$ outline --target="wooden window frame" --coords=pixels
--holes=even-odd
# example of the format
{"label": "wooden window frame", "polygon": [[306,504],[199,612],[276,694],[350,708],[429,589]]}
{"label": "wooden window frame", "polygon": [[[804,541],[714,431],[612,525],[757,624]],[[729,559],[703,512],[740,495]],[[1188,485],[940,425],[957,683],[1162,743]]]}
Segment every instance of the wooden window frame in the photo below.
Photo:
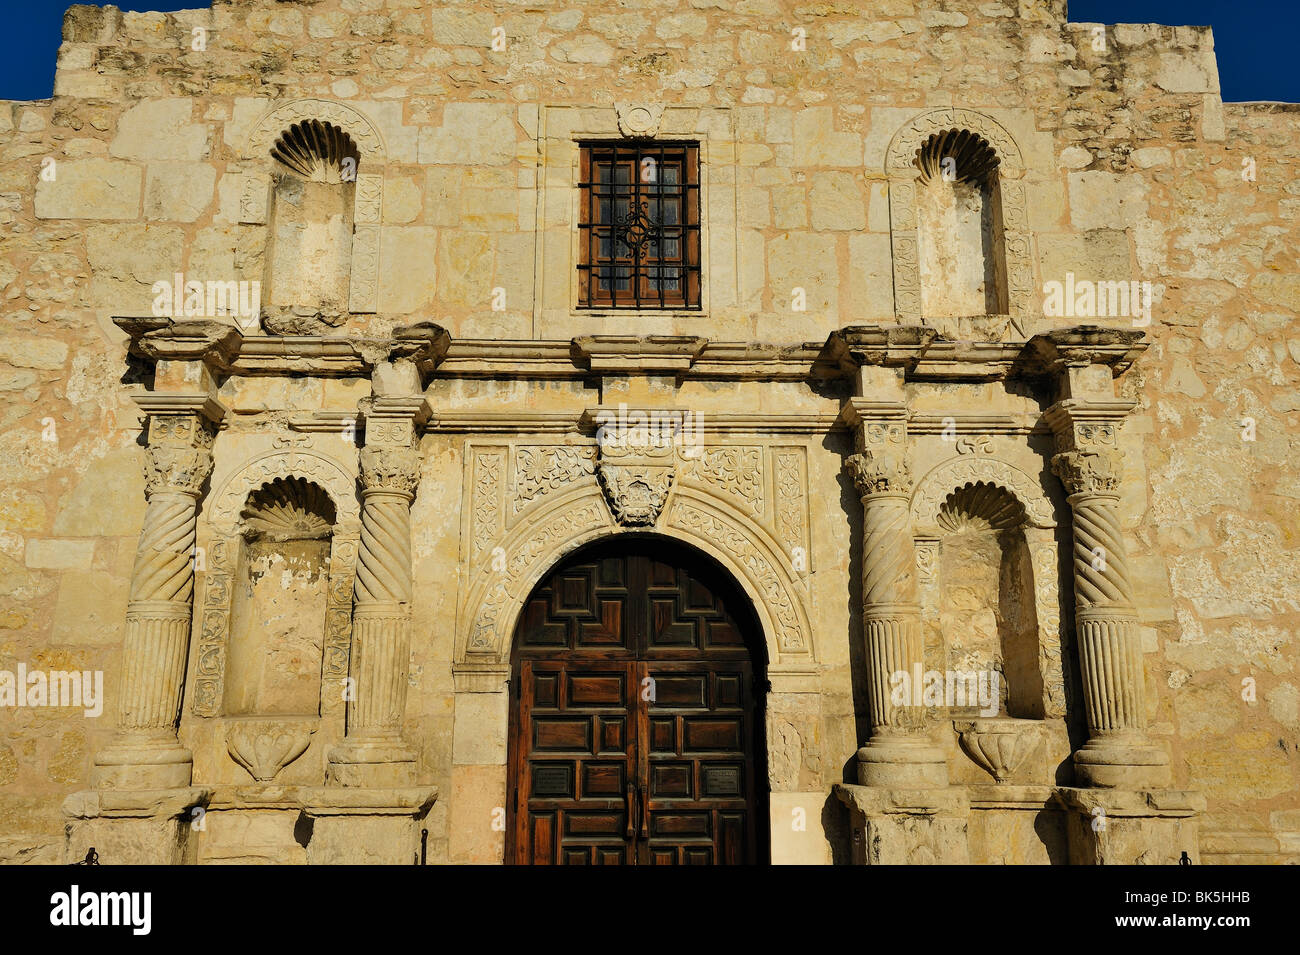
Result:
{"label": "wooden window frame", "polygon": [[[650,310],[702,310],[701,205],[699,143],[686,141],[580,141],[578,301],[579,309]],[[680,212],[677,225],[648,222],[648,202],[663,197],[663,181],[644,177],[648,169],[661,169],[678,164],[682,172],[673,188]],[[627,198],[647,216],[638,221],[629,216],[603,221],[601,200],[608,198],[617,218],[618,200]],[[626,184],[599,181],[598,171],[600,164],[625,165],[631,170]],[[671,259],[647,252],[662,247],[662,240],[676,238],[679,243],[679,255]],[[612,269],[626,270],[629,288],[621,292],[613,282],[600,281]],[[678,289],[669,289],[657,278],[670,269],[678,274]],[[601,257],[598,250],[601,238],[609,238],[613,257]],[[641,240],[629,244],[627,237]]]}

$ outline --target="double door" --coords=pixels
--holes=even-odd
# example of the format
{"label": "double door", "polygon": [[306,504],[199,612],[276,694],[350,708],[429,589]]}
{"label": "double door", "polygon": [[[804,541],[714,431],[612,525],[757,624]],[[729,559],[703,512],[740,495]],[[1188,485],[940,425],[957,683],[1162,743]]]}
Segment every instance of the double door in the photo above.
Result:
{"label": "double door", "polygon": [[764,776],[757,765],[761,745],[753,667],[734,590],[707,565],[655,550],[629,552],[587,554],[561,567],[537,588],[525,608],[515,646],[510,777],[511,820],[507,853],[512,862],[538,864],[738,864],[758,862],[761,799],[757,788]]}

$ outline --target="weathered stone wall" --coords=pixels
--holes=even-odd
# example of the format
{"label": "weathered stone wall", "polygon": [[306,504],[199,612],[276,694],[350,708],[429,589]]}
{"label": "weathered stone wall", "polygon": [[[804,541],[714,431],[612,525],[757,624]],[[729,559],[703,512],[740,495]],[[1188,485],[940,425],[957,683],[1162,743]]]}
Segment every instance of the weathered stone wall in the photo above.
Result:
{"label": "weathered stone wall", "polygon": [[[68,709],[0,709],[0,859],[58,861],[64,795],[88,787],[90,761],[113,727],[128,581],[144,508],[138,411],[128,397],[148,384],[110,317],[150,314],[157,280],[263,280],[267,229],[246,208],[247,182],[270,167],[251,145],[271,107],[302,98],[345,104],[373,128],[357,172],[383,176],[377,235],[373,308],[351,315],[339,334],[380,333],[415,320],[436,320],[456,339],[568,339],[579,334],[683,334],[787,346],[821,342],[837,327],[895,320],[886,148],[902,125],[927,108],[958,107],[991,116],[1020,147],[1034,290],[1071,272],[1080,279],[1153,282],[1152,345],[1121,385],[1139,405],[1125,429],[1124,517],[1143,635],[1153,733],[1171,746],[1176,786],[1205,791],[1204,861],[1279,861],[1300,851],[1300,691],[1295,634],[1300,631],[1300,483],[1294,463],[1300,441],[1299,114],[1294,107],[1221,104],[1209,31],[1188,27],[1110,26],[1064,23],[1063,2],[888,1],[874,4],[665,0],[622,8],[580,0],[529,5],[366,0],[283,3],[250,0],[168,15],[71,8],[52,101],[0,104],[0,387],[10,398],[0,409],[0,668],[104,670],[107,704],[97,720]],[[706,312],[628,318],[576,312],[570,292],[574,134],[617,135],[616,103],[664,103],[663,130],[705,141]],[[499,859],[500,843],[484,810],[498,804],[505,739],[458,740],[451,663],[463,588],[465,433],[447,431],[423,440],[424,470],[414,511],[416,604],[407,735],[441,794],[428,821],[431,861]],[[853,552],[861,512],[839,469],[850,439],[839,432],[807,438],[813,568],[808,587],[823,671],[815,714],[791,694],[789,732],[771,745],[791,783],[772,800],[774,817],[803,805],[812,820],[839,816],[805,796],[829,791],[866,735]],[[231,378],[220,395],[235,413],[216,443],[217,482],[299,413],[355,412],[365,380]],[[435,410],[578,412],[596,402],[581,381],[532,383],[438,380],[429,393]],[[773,410],[834,418],[841,394],[800,384],[741,382],[683,386],[681,401],[709,412]],[[954,384],[914,399],[935,415],[985,402],[996,413],[1029,414],[1027,399]],[[183,725],[200,765],[240,779],[220,744]],[[312,434],[315,443],[355,471],[355,449],[341,436]],[[1030,317],[1022,337],[1075,319]],[[323,767],[324,731],[303,764]],[[243,830],[223,836],[227,845],[258,841]],[[492,51],[493,28],[504,28],[505,51]],[[805,858],[830,858],[820,840]]]}

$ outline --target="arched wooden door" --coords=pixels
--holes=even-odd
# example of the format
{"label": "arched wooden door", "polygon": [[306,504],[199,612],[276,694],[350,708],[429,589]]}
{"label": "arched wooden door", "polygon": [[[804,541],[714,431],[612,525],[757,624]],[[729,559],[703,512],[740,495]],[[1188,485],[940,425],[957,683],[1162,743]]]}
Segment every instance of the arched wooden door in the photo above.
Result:
{"label": "arched wooden door", "polygon": [[767,861],[767,809],[762,707],[762,643],[749,602],[723,569],[688,547],[651,538],[626,538],[582,550],[554,569],[528,597],[515,633],[512,658],[507,861],[523,864],[741,864]]}

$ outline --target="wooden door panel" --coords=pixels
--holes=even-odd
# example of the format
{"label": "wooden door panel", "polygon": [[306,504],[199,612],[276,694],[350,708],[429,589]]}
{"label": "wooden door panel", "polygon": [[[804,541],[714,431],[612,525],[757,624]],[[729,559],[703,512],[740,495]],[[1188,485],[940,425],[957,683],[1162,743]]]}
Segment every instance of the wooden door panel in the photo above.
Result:
{"label": "wooden door panel", "polygon": [[512,860],[542,864],[734,864],[758,861],[756,826],[764,819],[755,767],[761,755],[761,714],[755,701],[744,617],[737,617],[737,591],[695,559],[664,560],[649,551],[602,552],[564,565],[539,584],[527,601],[516,633],[513,678],[519,682],[511,729]]}
{"label": "wooden door panel", "polygon": [[524,660],[520,662],[518,678],[521,682],[512,768],[515,778],[515,859],[536,864],[612,864],[633,861],[628,831],[628,790],[636,771],[634,734],[628,732],[628,716],[634,705],[634,663],[606,661]]}

